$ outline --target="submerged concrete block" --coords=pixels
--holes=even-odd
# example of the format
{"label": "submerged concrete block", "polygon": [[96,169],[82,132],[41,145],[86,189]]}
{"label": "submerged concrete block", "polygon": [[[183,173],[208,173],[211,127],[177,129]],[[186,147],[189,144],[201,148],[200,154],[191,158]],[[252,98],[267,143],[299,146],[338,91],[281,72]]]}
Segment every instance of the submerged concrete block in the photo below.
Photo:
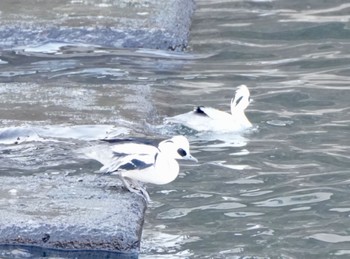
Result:
{"label": "submerged concrete block", "polygon": [[114,177],[88,174],[82,175],[40,174],[20,177],[5,176],[1,177],[2,184],[0,188],[0,207],[5,209],[0,209],[0,245],[26,245],[53,249],[78,250],[101,250],[137,254],[139,249],[146,204],[142,197],[125,191]]}
{"label": "submerged concrete block", "polygon": [[96,45],[107,47],[147,48],[160,49],[182,50],[187,47],[192,15],[194,11],[194,0],[143,0],[139,1],[125,0],[115,0],[105,1],[101,0],[91,1],[86,0],[74,1],[67,0],[55,1],[30,0],[13,2],[12,0],[2,0],[0,18],[0,48],[44,44],[50,42],[79,43]]}

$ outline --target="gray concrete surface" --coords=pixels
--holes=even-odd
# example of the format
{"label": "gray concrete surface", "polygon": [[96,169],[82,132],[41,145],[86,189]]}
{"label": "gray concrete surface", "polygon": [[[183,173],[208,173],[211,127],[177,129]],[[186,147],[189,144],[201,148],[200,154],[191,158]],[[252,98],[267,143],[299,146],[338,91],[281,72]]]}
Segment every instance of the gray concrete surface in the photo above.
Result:
{"label": "gray concrete surface", "polygon": [[187,47],[192,14],[194,10],[194,0],[112,0],[108,1],[98,0],[49,0],[23,0],[19,1],[7,0],[1,0],[0,9],[0,48],[9,48],[18,46],[42,44],[50,42],[80,43],[97,45],[107,47],[150,48],[155,49],[182,50]]}
{"label": "gray concrete surface", "polygon": [[[57,165],[57,173],[45,173],[45,166],[53,167],[56,162],[65,157],[69,160],[65,166],[71,170],[72,164],[76,166],[72,171],[79,172],[79,166],[86,168],[86,164],[80,165],[67,152],[74,148],[74,143],[65,145],[52,142],[46,145],[40,144],[42,139],[31,132],[18,131],[0,136],[6,142],[0,143],[0,169],[2,185],[0,189],[0,250],[18,246],[29,247],[32,253],[36,247],[42,253],[43,249],[63,249],[63,251],[86,251],[93,258],[102,257],[101,252],[94,254],[90,251],[105,251],[122,252],[132,256],[138,253],[140,244],[146,206],[143,199],[122,189],[119,181],[110,176],[103,177],[93,174],[98,165],[86,172],[66,175]],[[0,50],[51,43],[88,44],[114,48],[145,48],[181,51],[185,49],[188,43],[189,32],[194,5],[193,0],[40,0],[0,0]],[[27,116],[26,110],[22,110],[21,117]],[[25,144],[33,137],[34,144]],[[45,250],[45,255],[56,253]],[[9,112],[6,116],[13,117],[13,113]],[[33,170],[38,173],[32,175]]]}
{"label": "gray concrete surface", "polygon": [[138,254],[146,205],[141,197],[125,191],[119,186],[119,182],[109,176],[103,176],[91,174],[81,175],[39,174],[28,176],[15,177],[9,176],[2,176],[1,181],[7,185],[0,185],[0,207],[7,208],[0,211],[0,244],[35,246],[56,249],[83,250],[100,250]]}

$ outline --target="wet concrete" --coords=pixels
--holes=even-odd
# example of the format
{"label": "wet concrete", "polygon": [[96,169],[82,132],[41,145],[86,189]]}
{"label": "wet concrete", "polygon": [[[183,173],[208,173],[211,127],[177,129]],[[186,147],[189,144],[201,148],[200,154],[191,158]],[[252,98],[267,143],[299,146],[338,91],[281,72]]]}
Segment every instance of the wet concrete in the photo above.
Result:
{"label": "wet concrete", "polygon": [[[114,127],[106,125],[84,125],[86,126],[58,127],[13,127],[0,129],[0,171],[2,184],[0,188],[0,254],[8,253],[9,247],[30,247],[30,255],[36,252],[66,257],[66,253],[78,253],[85,258],[89,258],[86,254],[100,258],[105,258],[97,251],[105,251],[106,258],[111,258],[109,252],[118,252],[130,255],[137,255],[139,250],[144,219],[147,206],[143,198],[124,189],[117,177],[96,173],[101,165],[97,162],[84,158],[78,151],[79,147],[101,142],[95,139],[103,138]],[[59,249],[61,252],[53,251],[46,249]],[[41,248],[33,251],[34,247]]]}
{"label": "wet concrete", "polygon": [[1,177],[3,184],[0,188],[0,206],[7,209],[0,210],[0,244],[23,245],[29,245],[47,248],[77,250],[97,250],[114,251],[137,254],[139,249],[146,204],[141,197],[127,192],[120,186],[118,181],[107,176],[88,174],[84,175],[41,174],[17,177]]}
{"label": "wet concrete", "polygon": [[[124,190],[117,179],[111,176],[100,176],[94,173],[99,167],[98,163],[79,159],[73,151],[103,137],[114,125],[118,125],[117,134],[128,134],[128,127],[125,132],[122,116],[126,112],[133,114],[128,117],[130,121],[137,121],[153,111],[153,103],[149,102],[151,90],[148,84],[130,82],[128,74],[137,75],[146,68],[152,72],[160,69],[169,70],[167,60],[160,62],[157,58],[151,63],[147,55],[134,58],[128,71],[118,70],[126,61],[117,54],[106,60],[94,55],[87,59],[87,51],[80,54],[86,59],[78,59],[75,50],[68,45],[85,45],[92,48],[96,45],[109,48],[145,48],[182,51],[187,47],[191,18],[194,8],[193,0],[104,1],[100,0],[64,0],[54,1],[32,0],[22,1],[2,0],[0,7],[0,46],[1,52],[0,97],[0,171],[2,184],[0,188],[0,255],[11,256],[13,247],[30,247],[30,256],[42,257],[49,254],[60,256],[54,249],[69,253],[79,251],[79,258],[103,258],[102,251],[127,253],[133,257],[139,250],[146,205],[141,197]],[[76,128],[72,125],[50,129],[50,125],[84,124],[100,124],[100,126]],[[116,66],[105,71],[94,71],[96,64],[112,64]],[[21,48],[34,52],[33,56],[17,54]],[[49,59],[38,59],[44,48]],[[64,45],[64,55],[58,50]],[[100,73],[105,77],[103,85]],[[105,258],[113,258],[107,253]],[[67,60],[61,59],[67,54]]]}
{"label": "wet concrete", "polygon": [[192,14],[194,10],[194,0],[173,0],[165,1],[159,0],[137,1],[118,0],[102,1],[81,0],[73,1],[69,0],[55,1],[30,0],[22,1],[2,0],[0,10],[0,48],[8,48],[22,46],[45,44],[49,42],[82,43],[110,47],[145,48],[159,49],[182,50],[187,47]]}

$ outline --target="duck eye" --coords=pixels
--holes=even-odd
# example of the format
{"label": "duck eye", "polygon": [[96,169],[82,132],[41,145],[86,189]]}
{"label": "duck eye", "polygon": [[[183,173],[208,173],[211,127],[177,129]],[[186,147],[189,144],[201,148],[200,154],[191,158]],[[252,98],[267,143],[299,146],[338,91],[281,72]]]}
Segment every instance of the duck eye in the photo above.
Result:
{"label": "duck eye", "polygon": [[183,157],[187,155],[186,151],[184,149],[180,148],[177,150],[177,151],[179,155]]}

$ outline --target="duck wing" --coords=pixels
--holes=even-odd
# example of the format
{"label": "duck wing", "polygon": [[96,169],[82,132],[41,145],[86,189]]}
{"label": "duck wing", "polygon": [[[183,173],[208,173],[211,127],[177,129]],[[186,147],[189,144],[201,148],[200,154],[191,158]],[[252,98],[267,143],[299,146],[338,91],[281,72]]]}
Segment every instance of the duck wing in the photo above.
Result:
{"label": "duck wing", "polygon": [[159,151],[157,147],[151,145],[138,143],[124,143],[122,144],[118,144],[111,147],[111,149],[114,155],[117,156],[122,156],[134,154],[141,154],[139,155],[146,154],[153,155],[153,156]]}
{"label": "duck wing", "polygon": [[100,170],[100,172],[105,173],[111,173],[123,171],[143,170],[145,169],[154,166],[155,161],[158,154],[157,152],[155,155],[153,153],[152,155],[148,154],[134,154],[116,158],[108,164],[103,166]]}

